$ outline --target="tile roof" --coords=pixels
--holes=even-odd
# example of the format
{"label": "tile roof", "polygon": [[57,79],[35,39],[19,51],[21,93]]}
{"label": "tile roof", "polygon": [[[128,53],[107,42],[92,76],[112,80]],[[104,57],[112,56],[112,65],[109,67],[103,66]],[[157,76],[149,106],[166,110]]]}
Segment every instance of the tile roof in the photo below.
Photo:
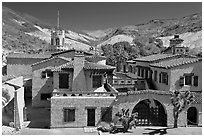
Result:
{"label": "tile roof", "polygon": [[60,56],[55,56],[57,57],[54,57],[44,60],[41,61],[33,64],[30,66],[34,66],[48,61],[58,58],[68,61],[71,61],[71,58],[68,58]]}
{"label": "tile roof", "polygon": [[155,54],[147,56],[134,59],[132,60],[137,61],[148,62],[152,62],[161,60],[174,57],[177,56],[178,56],[178,54],[172,55],[174,54]]}
{"label": "tile roof", "polygon": [[84,69],[91,70],[89,69],[94,70],[105,70],[108,69],[106,70],[111,69],[115,69],[115,67],[108,65],[103,65],[90,62],[86,61],[85,61],[84,65]]}
{"label": "tile roof", "polygon": [[54,53],[52,53],[52,57],[53,56],[65,53],[75,51],[83,51],[85,53],[83,54],[90,55],[94,55],[91,53],[86,51],[74,49],[69,49],[71,50],[59,51],[58,51]]}
{"label": "tile roof", "polygon": [[93,62],[102,60],[106,60],[106,57],[105,56],[93,55],[91,56],[86,56],[85,59],[90,62]]}
{"label": "tile roof", "polygon": [[61,69],[73,69],[74,68],[73,61],[66,63],[62,65],[52,68],[52,71],[59,72],[63,70]]}
{"label": "tile roof", "polygon": [[51,54],[46,53],[48,54],[33,54],[19,53],[10,53],[12,54],[8,54],[7,58],[33,58],[46,59],[51,57]]}
{"label": "tile roof", "polygon": [[162,61],[157,63],[150,64],[151,67],[156,67],[163,68],[167,69],[179,66],[193,63],[200,61],[202,61],[202,60],[201,58],[197,58],[183,57],[179,57],[181,58],[177,58],[166,61]]}
{"label": "tile roof", "polygon": [[[88,61],[84,61],[84,67],[82,67],[86,70],[111,70],[115,69],[115,67],[107,65],[103,65],[89,62]],[[64,64],[60,66],[56,67],[53,69],[51,70],[53,71],[57,71],[58,72],[63,70],[61,69],[73,69],[74,67],[74,63],[72,60],[71,62]]]}

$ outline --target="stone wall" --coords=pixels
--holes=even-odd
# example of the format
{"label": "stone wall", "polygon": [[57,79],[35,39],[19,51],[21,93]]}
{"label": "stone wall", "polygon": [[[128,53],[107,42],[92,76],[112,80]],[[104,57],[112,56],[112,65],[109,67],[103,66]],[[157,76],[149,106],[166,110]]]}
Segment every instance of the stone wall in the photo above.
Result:
{"label": "stone wall", "polygon": [[[96,125],[100,122],[101,114],[101,107],[113,107],[112,114],[112,118],[117,111],[118,111],[117,107],[114,106],[114,101],[115,97],[52,97],[51,100],[51,123],[50,127],[52,128],[61,127],[86,127],[87,125],[87,108],[94,108],[95,110],[95,125]],[[63,108],[75,108],[75,121],[73,122],[69,122],[65,123],[63,120]]]}
{"label": "stone wall", "polygon": [[[167,116],[167,126],[171,126],[170,127],[174,125],[173,110],[173,106],[171,103],[171,96],[168,94],[160,94],[151,93],[147,94],[139,94],[123,95],[119,95],[115,98],[116,97],[52,97],[51,102],[51,128],[60,127],[83,127],[87,126],[87,109],[85,108],[95,108],[95,114],[96,120],[95,122],[97,126],[98,121],[100,124],[101,107],[110,107],[110,105],[113,109],[112,114],[112,118],[114,118],[115,113],[116,113],[123,108],[128,109],[130,109],[131,114],[136,105],[141,101],[147,99],[153,99],[159,101],[162,105],[164,109]],[[63,108],[75,108],[75,122],[73,122],[67,123],[63,122]],[[178,126],[187,126],[187,109],[180,113],[178,121]],[[192,105],[189,107],[193,106],[197,108],[198,114],[198,125],[201,126],[202,124],[202,104],[191,104]]]}

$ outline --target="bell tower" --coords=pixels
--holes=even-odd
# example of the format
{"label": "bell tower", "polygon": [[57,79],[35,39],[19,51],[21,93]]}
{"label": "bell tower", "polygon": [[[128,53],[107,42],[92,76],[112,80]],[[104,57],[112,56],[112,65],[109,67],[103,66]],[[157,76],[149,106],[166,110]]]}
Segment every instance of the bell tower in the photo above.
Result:
{"label": "bell tower", "polygon": [[58,9],[57,22],[57,28],[53,28],[51,31],[51,43],[49,51],[53,52],[63,50],[63,47],[65,39],[65,31],[60,29],[60,16],[59,11]]}
{"label": "bell tower", "polygon": [[177,34],[173,36],[175,37],[171,39],[170,40],[170,45],[172,52],[171,50],[172,54],[185,54],[189,52],[189,51],[188,47],[186,47],[183,45],[182,44],[184,40],[178,37],[180,36]]}

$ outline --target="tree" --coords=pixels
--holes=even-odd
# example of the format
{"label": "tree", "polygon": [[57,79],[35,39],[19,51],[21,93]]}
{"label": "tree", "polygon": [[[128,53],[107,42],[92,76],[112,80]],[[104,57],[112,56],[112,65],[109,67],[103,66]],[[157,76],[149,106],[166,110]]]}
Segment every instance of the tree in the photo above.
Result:
{"label": "tree", "polygon": [[194,98],[192,94],[191,95],[190,91],[181,92],[177,91],[174,91],[172,98],[171,96],[171,101],[173,105],[174,108],[173,109],[174,124],[174,128],[177,128],[178,126],[177,124],[179,115],[182,111],[186,109],[190,104],[191,103],[193,102],[193,98]]}

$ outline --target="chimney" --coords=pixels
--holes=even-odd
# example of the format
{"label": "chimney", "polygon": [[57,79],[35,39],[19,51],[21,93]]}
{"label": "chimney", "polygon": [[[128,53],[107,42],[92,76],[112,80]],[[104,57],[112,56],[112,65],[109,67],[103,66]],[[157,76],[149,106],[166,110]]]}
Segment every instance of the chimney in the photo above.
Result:
{"label": "chimney", "polygon": [[73,93],[75,91],[86,91],[87,89],[86,82],[85,73],[83,67],[84,69],[84,63],[85,59],[83,51],[75,51],[74,62],[73,64],[74,66],[73,78],[72,89]]}

